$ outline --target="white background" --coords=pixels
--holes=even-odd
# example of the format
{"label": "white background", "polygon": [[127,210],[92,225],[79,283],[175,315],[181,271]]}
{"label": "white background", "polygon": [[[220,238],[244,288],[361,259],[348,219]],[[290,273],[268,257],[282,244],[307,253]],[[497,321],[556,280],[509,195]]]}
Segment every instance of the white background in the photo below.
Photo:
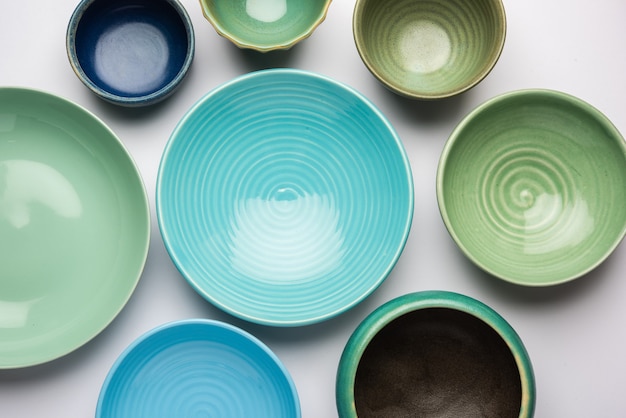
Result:
{"label": "white background", "polygon": [[[0,371],[0,417],[54,417],[73,418],[93,416],[100,387],[112,363],[128,344],[144,332],[167,321],[193,317],[214,318],[232,323],[256,335],[274,351],[290,370],[299,392],[304,418],[336,417],[334,385],[338,359],[349,336],[364,317],[381,304],[401,294],[428,289],[443,289],[463,293],[485,302],[506,318],[522,337],[534,365],[538,396],[536,418],[626,417],[626,361],[626,244],[622,243],[613,255],[595,271],[569,284],[545,288],[526,288],[507,284],[478,270],[464,258],[449,236],[440,218],[435,193],[435,174],[441,149],[454,126],[474,107],[497,94],[521,88],[554,88],[577,96],[603,111],[622,132],[626,132],[626,108],[623,102],[626,91],[626,2],[622,0],[505,0],[508,23],[507,41],[501,59],[491,74],[477,87],[458,97],[438,102],[416,102],[398,97],[382,87],[363,66],[353,43],[351,22],[354,0],[334,0],[325,21],[310,38],[288,51],[263,55],[241,51],[218,35],[203,17],[198,0],[182,0],[195,25],[196,53],[191,72],[177,93],[162,104],[138,110],[122,109],[99,100],[79,82],[69,66],[65,49],[65,27],[78,0],[2,0],[0,4],[0,85],[37,88],[71,99],[97,115],[116,132],[136,161],[144,179],[152,210],[152,241],[143,277],[128,305],[105,331],[77,351],[50,363],[25,369]],[[396,128],[410,156],[415,182],[415,213],[411,234],[401,259],[388,279],[370,298],[352,310],[330,321],[308,327],[280,329],[246,323],[220,312],[194,292],[177,271],[166,253],[158,230],[154,208],[155,179],[162,150],[177,121],[206,92],[224,82],[249,71],[270,67],[293,67],[319,72],[355,87],[377,105]]]}

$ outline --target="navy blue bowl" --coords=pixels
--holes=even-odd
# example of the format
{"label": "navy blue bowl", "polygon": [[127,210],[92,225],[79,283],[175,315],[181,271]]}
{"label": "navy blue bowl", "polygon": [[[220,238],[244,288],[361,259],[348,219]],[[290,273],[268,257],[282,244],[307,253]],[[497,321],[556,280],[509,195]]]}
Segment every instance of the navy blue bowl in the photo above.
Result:
{"label": "navy blue bowl", "polygon": [[193,59],[195,43],[192,23],[184,7],[176,0],[81,0],[70,19],[67,31],[66,44],[69,61],[78,78],[90,89],[100,97],[112,103],[127,106],[140,106],[152,104],[165,99],[176,89],[187,73]]}

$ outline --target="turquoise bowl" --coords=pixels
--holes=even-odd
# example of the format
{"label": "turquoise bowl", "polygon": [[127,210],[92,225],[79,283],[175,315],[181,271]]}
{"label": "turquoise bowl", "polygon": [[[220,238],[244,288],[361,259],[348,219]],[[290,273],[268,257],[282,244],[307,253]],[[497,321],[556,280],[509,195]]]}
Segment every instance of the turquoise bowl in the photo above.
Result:
{"label": "turquoise bowl", "polygon": [[413,212],[413,181],[408,158],[399,137],[384,116],[368,100],[348,86],[318,74],[292,69],[272,69],[247,74],[218,87],[198,101],[179,122],[164,150],[157,179],[156,208],[159,225],[167,251],[186,280],[206,299],[231,314],[253,322],[281,326],[304,325],[328,319],[359,303],[384,281],[400,256],[409,233]]}
{"label": "turquoise bowl", "polygon": [[550,90],[522,90],[507,93],[488,100],[465,117],[453,131],[442,152],[437,173],[437,196],[442,218],[455,243],[470,260],[488,273],[512,283],[529,286],[545,286],[559,284],[579,278],[599,265],[614,251],[626,234],[626,143],[616,128],[601,112],[582,100],[564,93]]}
{"label": "turquoise bowl", "polygon": [[482,302],[464,295],[445,291],[423,291],[398,297],[379,307],[364,320],[350,337],[340,359],[336,384],[336,401],[340,418],[397,417],[508,417],[531,418],[534,414],[536,399],[535,379],[530,358],[518,334],[499,314]]}
{"label": "turquoise bowl", "polygon": [[208,416],[212,417],[299,418],[301,414],[297,391],[288,371],[272,351],[263,343],[253,336],[238,328],[218,321],[199,319],[188,319],[165,324],[147,332],[132,343],[118,358],[107,375],[99,396],[95,418],[190,417]]}
{"label": "turquoise bowl", "polygon": [[73,12],[67,28],[66,47],[70,65],[81,82],[100,98],[114,104],[129,107],[145,106],[157,103],[169,97],[179,86],[187,75],[194,57],[195,41],[192,22],[179,0],[81,0]]}

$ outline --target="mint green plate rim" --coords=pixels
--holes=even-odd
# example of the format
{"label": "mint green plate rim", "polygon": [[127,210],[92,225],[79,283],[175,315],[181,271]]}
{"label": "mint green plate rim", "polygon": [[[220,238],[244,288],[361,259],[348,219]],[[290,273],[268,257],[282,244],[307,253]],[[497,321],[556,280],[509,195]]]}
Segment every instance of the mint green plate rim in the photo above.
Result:
{"label": "mint green plate rim", "polygon": [[614,241],[604,254],[586,268],[575,274],[550,280],[546,280],[539,282],[530,282],[517,278],[509,277],[491,268],[474,255],[455,232],[454,225],[447,211],[443,196],[444,192],[443,180],[447,166],[446,161],[456,143],[463,134],[464,129],[478,116],[488,111],[492,106],[515,97],[527,95],[549,96],[569,104],[587,113],[609,132],[611,136],[608,140],[614,140],[622,150],[626,160],[626,143],[621,133],[606,115],[589,103],[571,94],[557,90],[545,88],[529,88],[515,90],[499,94],[487,100],[478,106],[463,118],[459,124],[453,130],[445,144],[439,160],[436,177],[436,193],[440,214],[447,230],[458,247],[467,258],[482,270],[495,277],[514,284],[530,287],[547,287],[566,283],[577,279],[593,271],[609,257],[626,237],[626,222],[621,231],[617,233]]}
{"label": "mint green plate rim", "polygon": [[[92,112],[71,100],[50,92],[34,88],[18,86],[0,86],[0,93],[12,94],[27,98],[39,97],[35,100],[46,100],[67,109],[64,118],[69,119],[81,117],[85,120],[82,124],[83,128],[96,127],[100,132],[98,141],[111,141],[110,147],[115,148],[120,155],[119,159],[132,174],[133,178],[127,179],[128,182],[134,182],[136,188],[140,188],[142,193],[133,196],[135,206],[139,211],[142,218],[133,217],[132,222],[137,224],[142,233],[138,237],[137,258],[133,261],[134,265],[133,271],[122,277],[111,278],[112,282],[127,281],[127,291],[120,295],[118,303],[109,307],[106,317],[87,326],[88,330],[82,333],[80,340],[72,345],[67,345],[61,350],[52,350],[44,346],[38,348],[37,354],[24,357],[17,361],[7,361],[0,359],[0,369],[16,369],[36,366],[56,360],[69,354],[84,346],[105,330],[120,313],[127,304],[134,292],[144,271],[150,244],[151,229],[151,218],[147,193],[143,179],[135,161],[124,144],[111,128]],[[56,339],[62,339],[68,332],[72,333],[71,324],[65,324],[64,333],[58,333]],[[63,121],[48,120],[59,126],[63,126]]]}
{"label": "mint green plate rim", "polygon": [[368,345],[377,334],[387,325],[394,320],[404,315],[421,309],[436,308],[442,308],[460,311],[474,316],[488,325],[497,332],[510,349],[518,367],[520,375],[522,391],[522,404],[520,410],[519,418],[530,418],[534,416],[536,400],[536,388],[535,375],[530,357],[519,335],[511,325],[498,313],[483,302],[463,294],[444,290],[427,290],[406,294],[390,300],[377,308],[360,323],[348,340],[340,357],[336,379],[336,404],[339,418],[358,418],[355,405],[354,390],[355,379],[360,360]]}

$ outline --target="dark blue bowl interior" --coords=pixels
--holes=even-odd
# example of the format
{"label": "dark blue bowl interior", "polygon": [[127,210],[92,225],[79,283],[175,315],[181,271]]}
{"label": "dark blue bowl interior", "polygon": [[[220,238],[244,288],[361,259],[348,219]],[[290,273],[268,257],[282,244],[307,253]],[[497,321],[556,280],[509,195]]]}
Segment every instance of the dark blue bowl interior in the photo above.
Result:
{"label": "dark blue bowl interior", "polygon": [[127,97],[141,97],[158,91],[174,80],[184,66],[190,40],[183,20],[177,10],[169,2],[160,0],[95,0],[85,11],[77,27],[75,38],[76,55],[85,74],[95,85],[112,94]]}

